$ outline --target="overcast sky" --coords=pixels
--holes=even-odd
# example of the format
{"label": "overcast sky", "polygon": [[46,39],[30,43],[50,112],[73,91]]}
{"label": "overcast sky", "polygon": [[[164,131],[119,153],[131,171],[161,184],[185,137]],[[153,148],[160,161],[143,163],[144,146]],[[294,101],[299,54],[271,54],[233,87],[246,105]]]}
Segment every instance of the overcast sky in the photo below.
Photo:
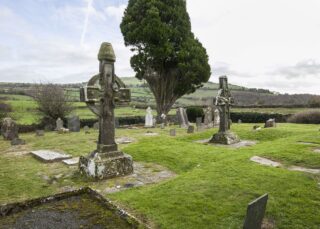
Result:
{"label": "overcast sky", "polygon": [[[191,17],[192,29],[207,50],[212,68],[212,76],[210,81],[217,82],[220,75],[229,75],[229,83],[250,87],[266,88],[274,91],[292,93],[309,93],[320,94],[320,0],[187,0],[188,11]],[[56,82],[63,83],[87,81],[90,77],[98,71],[97,53],[101,42],[106,41],[112,42],[117,56],[116,73],[120,76],[134,76],[129,61],[132,54],[129,49],[125,47],[119,27],[124,10],[127,4],[126,0],[0,0],[0,82]]]}

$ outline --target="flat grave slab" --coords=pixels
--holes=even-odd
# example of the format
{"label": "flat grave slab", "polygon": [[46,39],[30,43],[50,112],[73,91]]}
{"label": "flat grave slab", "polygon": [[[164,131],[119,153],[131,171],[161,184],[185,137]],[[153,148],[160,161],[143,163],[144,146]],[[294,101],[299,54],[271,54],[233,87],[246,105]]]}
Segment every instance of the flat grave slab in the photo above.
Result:
{"label": "flat grave slab", "polygon": [[142,223],[128,213],[118,207],[105,198],[89,188],[86,188],[78,190],[59,194],[52,196],[29,200],[24,202],[4,205],[0,205],[0,223],[0,227],[5,229],[14,228],[28,229],[35,228],[49,228],[47,229],[64,228],[74,229],[83,228],[107,228],[120,229],[145,228]]}
{"label": "flat grave slab", "polygon": [[70,166],[74,165],[78,165],[79,161],[79,157],[77,157],[75,158],[67,159],[62,161],[63,163]]}
{"label": "flat grave slab", "polygon": [[116,138],[115,140],[117,144],[128,144],[134,142],[135,140],[131,138],[127,137],[119,137],[121,138]]}
{"label": "flat grave slab", "polygon": [[314,149],[313,152],[318,153],[320,153],[320,149]]}
{"label": "flat grave slab", "polygon": [[312,142],[298,141],[299,144],[308,145],[319,145],[319,143]]}
{"label": "flat grave slab", "polygon": [[70,159],[72,156],[58,152],[47,150],[40,150],[36,151],[31,151],[31,154],[38,159],[44,162],[50,163],[60,161],[67,159]]}
{"label": "flat grave slab", "polygon": [[254,156],[249,159],[252,161],[258,163],[262,165],[274,167],[280,167],[281,165],[281,163],[274,161],[261,157],[257,156]]}
{"label": "flat grave slab", "polygon": [[146,133],[143,135],[148,136],[158,136],[160,134],[158,133]]}
{"label": "flat grave slab", "polygon": [[255,141],[245,140],[241,140],[240,142],[233,144],[229,145],[219,144],[214,144],[209,142],[210,139],[202,139],[204,140],[200,140],[194,141],[194,142],[202,144],[210,145],[214,146],[218,146],[232,148],[239,148],[252,146],[257,144],[257,142]]}
{"label": "flat grave slab", "polygon": [[320,174],[320,169],[314,169],[306,168],[298,166],[292,166],[287,169],[293,171],[298,171],[305,172],[313,174]]}

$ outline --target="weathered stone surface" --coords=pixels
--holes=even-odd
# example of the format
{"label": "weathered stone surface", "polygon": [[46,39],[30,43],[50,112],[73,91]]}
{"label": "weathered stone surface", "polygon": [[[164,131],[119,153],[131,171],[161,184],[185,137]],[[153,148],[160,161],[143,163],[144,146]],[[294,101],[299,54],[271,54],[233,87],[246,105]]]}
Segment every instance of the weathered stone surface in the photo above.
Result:
{"label": "weathered stone surface", "polygon": [[170,129],[170,136],[176,136],[176,129]]}
{"label": "weathered stone surface", "polygon": [[65,134],[70,132],[69,129],[63,128],[62,128],[58,130],[58,133],[61,134]]}
{"label": "weathered stone surface", "polygon": [[152,127],[153,127],[153,119],[152,110],[149,106],[146,111],[145,120],[145,127],[149,128]]}
{"label": "weathered stone surface", "polygon": [[4,118],[2,122],[1,128],[1,132],[4,139],[5,140],[10,140],[10,141],[14,139],[19,138],[18,133],[18,127],[16,123],[10,118]]}
{"label": "weathered stone surface", "polygon": [[143,135],[148,136],[158,136],[159,134],[160,133],[148,132]]}
{"label": "weathered stone surface", "polygon": [[271,119],[267,120],[264,127],[267,128],[277,127],[276,126],[276,124],[275,119]]}
{"label": "weathered stone surface", "polygon": [[19,138],[14,138],[16,139],[11,140],[11,145],[14,146],[21,145],[25,145],[26,144],[25,140],[23,140]]}
{"label": "weathered stone surface", "polygon": [[262,196],[255,200],[250,203],[249,204],[247,208],[247,213],[243,228],[244,229],[261,229],[262,224],[266,208],[268,199],[268,194],[266,194]]}
{"label": "weathered stone surface", "polygon": [[240,118],[238,121],[238,124],[241,124],[242,122],[242,120]]}
{"label": "weathered stone surface", "polygon": [[220,125],[220,114],[218,109],[215,109],[214,112],[213,128],[214,127],[219,127]]}
{"label": "weathered stone surface", "polygon": [[45,134],[44,130],[36,130],[36,136],[44,136]]}
{"label": "weathered stone surface", "polygon": [[121,137],[119,138],[118,138],[115,140],[117,144],[128,144],[133,142],[134,140],[134,139],[127,137]]}
{"label": "weathered stone surface", "polygon": [[85,133],[85,134],[89,134],[90,132],[90,128],[87,126],[86,125],[83,129]]}
{"label": "weathered stone surface", "polygon": [[314,169],[306,168],[298,166],[291,166],[287,169],[293,171],[298,171],[314,174],[320,174],[320,169]]}
{"label": "weathered stone surface", "polygon": [[31,154],[41,161],[50,163],[51,162],[61,161],[66,159],[70,159],[72,157],[69,155],[65,154],[48,150],[39,150],[37,151],[31,151]]}
{"label": "weathered stone surface", "polygon": [[179,124],[181,128],[188,128],[189,124],[188,118],[187,116],[186,109],[185,109],[181,107],[177,109],[176,114]]}
{"label": "weathered stone surface", "polygon": [[281,163],[275,161],[269,160],[269,159],[257,156],[254,156],[249,159],[252,161],[258,163],[262,165],[274,167],[281,167]]}
{"label": "weathered stone surface", "polygon": [[257,144],[257,142],[255,141],[245,140],[241,140],[240,142],[228,145],[224,144],[222,144],[210,143],[210,139],[204,139],[202,140],[201,140],[193,141],[197,143],[212,145],[213,146],[218,146],[232,148],[239,148],[252,146]]}
{"label": "weathered stone surface", "polygon": [[197,117],[196,120],[196,126],[198,130],[201,126],[202,124],[202,117]]}
{"label": "weathered stone surface", "polygon": [[75,158],[67,159],[62,161],[63,163],[70,166],[73,165],[78,165],[79,163],[79,157],[77,157]]}
{"label": "weathered stone surface", "polygon": [[194,133],[195,128],[193,127],[195,126],[189,125],[187,131],[188,134],[190,134]]}
{"label": "weathered stone surface", "polygon": [[80,132],[80,121],[79,116],[71,116],[73,117],[69,117],[68,120],[68,128],[70,132]]}
{"label": "weathered stone surface", "polygon": [[214,123],[213,122],[213,111],[212,107],[208,106],[210,107],[208,107],[205,109],[204,110],[205,115],[204,120],[204,125],[208,128],[209,128],[213,127]]}
{"label": "weathered stone surface", "polygon": [[58,131],[63,128],[64,128],[64,123],[62,119],[60,118],[59,117],[56,121],[56,126],[55,130]]}
{"label": "weathered stone surface", "polygon": [[213,136],[210,141],[210,143],[223,144],[227,145],[234,144],[240,142],[240,138],[234,133],[230,131],[231,122],[230,115],[230,107],[233,103],[233,99],[231,96],[230,89],[229,91],[227,77],[222,75],[219,79],[219,89],[218,94],[216,98],[216,105],[220,114],[220,119],[219,132],[213,135]]}
{"label": "weathered stone surface", "polygon": [[99,122],[95,122],[93,126],[94,131],[95,130],[99,130]]}
{"label": "weathered stone surface", "polygon": [[97,154],[93,157],[80,157],[79,165],[79,169],[81,173],[93,178],[98,179],[107,179],[115,177],[128,175],[133,173],[133,162],[132,157],[126,154],[119,152],[120,156],[111,157],[107,157],[102,154]]}
{"label": "weathered stone surface", "polygon": [[226,131],[224,132],[219,132],[212,137],[209,142],[211,143],[222,144],[229,145],[233,144],[238,143],[240,142],[240,138],[234,133],[230,131]]}

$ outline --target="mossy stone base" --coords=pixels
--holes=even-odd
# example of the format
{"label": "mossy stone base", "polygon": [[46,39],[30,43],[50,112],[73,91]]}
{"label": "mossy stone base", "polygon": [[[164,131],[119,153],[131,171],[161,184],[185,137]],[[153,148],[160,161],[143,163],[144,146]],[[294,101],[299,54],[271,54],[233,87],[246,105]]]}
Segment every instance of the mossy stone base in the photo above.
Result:
{"label": "mossy stone base", "polygon": [[109,157],[105,154],[101,153],[97,153],[93,156],[85,157],[80,157],[79,162],[79,167],[80,173],[92,178],[99,179],[107,179],[122,176],[128,175],[133,173],[133,160],[131,156],[120,152],[113,154],[118,156]]}
{"label": "mossy stone base", "polygon": [[240,138],[234,133],[230,131],[225,131],[227,132],[219,132],[213,135],[209,142],[211,143],[220,144],[229,145],[233,144],[238,143],[240,142]]}

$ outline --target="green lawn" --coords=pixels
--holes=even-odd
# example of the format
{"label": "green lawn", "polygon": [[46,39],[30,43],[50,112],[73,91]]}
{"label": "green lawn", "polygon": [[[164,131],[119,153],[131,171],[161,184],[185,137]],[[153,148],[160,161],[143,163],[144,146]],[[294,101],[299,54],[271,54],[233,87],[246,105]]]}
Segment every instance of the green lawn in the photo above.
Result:
{"label": "green lawn", "polygon": [[[279,124],[277,128],[271,129],[263,129],[257,132],[252,131],[253,124],[233,124],[232,129],[243,139],[259,141],[257,145],[250,147],[238,149],[205,145],[192,142],[196,140],[209,138],[217,129],[212,129],[187,136],[186,130],[178,129],[177,137],[168,136],[168,130],[155,129],[160,135],[156,137],[144,137],[145,129],[117,130],[117,135],[137,138],[136,143],[121,147],[123,151],[132,155],[135,161],[147,162],[160,164],[177,173],[176,177],[168,181],[157,184],[135,188],[107,196],[138,217],[148,222],[156,228],[184,229],[221,228],[242,228],[248,202],[265,193],[269,193],[269,200],[266,215],[267,219],[275,221],[276,228],[289,229],[320,229],[320,175],[313,175],[301,172],[295,172],[280,168],[264,167],[248,160],[254,155],[263,156],[281,162],[285,165],[297,165],[312,168],[320,168],[320,155],[312,152],[313,148],[320,147],[320,138],[319,125]],[[35,149],[53,149],[65,151],[75,156],[85,155],[95,148],[96,132],[86,135],[82,132],[65,135],[59,135],[55,133],[47,133],[42,139],[31,134],[20,135],[29,143],[21,148],[13,148],[6,142],[0,139],[0,203],[32,198],[55,193],[62,187],[70,185],[78,187],[85,186],[90,186],[94,188],[104,182],[111,183],[113,180],[98,182],[87,181],[75,173],[71,177],[60,180],[55,184],[49,185],[41,178],[41,174],[70,173],[70,168],[59,163],[49,164],[40,163],[29,155],[16,156],[12,151],[17,151]],[[313,142],[313,145],[303,145],[297,141]]]}

